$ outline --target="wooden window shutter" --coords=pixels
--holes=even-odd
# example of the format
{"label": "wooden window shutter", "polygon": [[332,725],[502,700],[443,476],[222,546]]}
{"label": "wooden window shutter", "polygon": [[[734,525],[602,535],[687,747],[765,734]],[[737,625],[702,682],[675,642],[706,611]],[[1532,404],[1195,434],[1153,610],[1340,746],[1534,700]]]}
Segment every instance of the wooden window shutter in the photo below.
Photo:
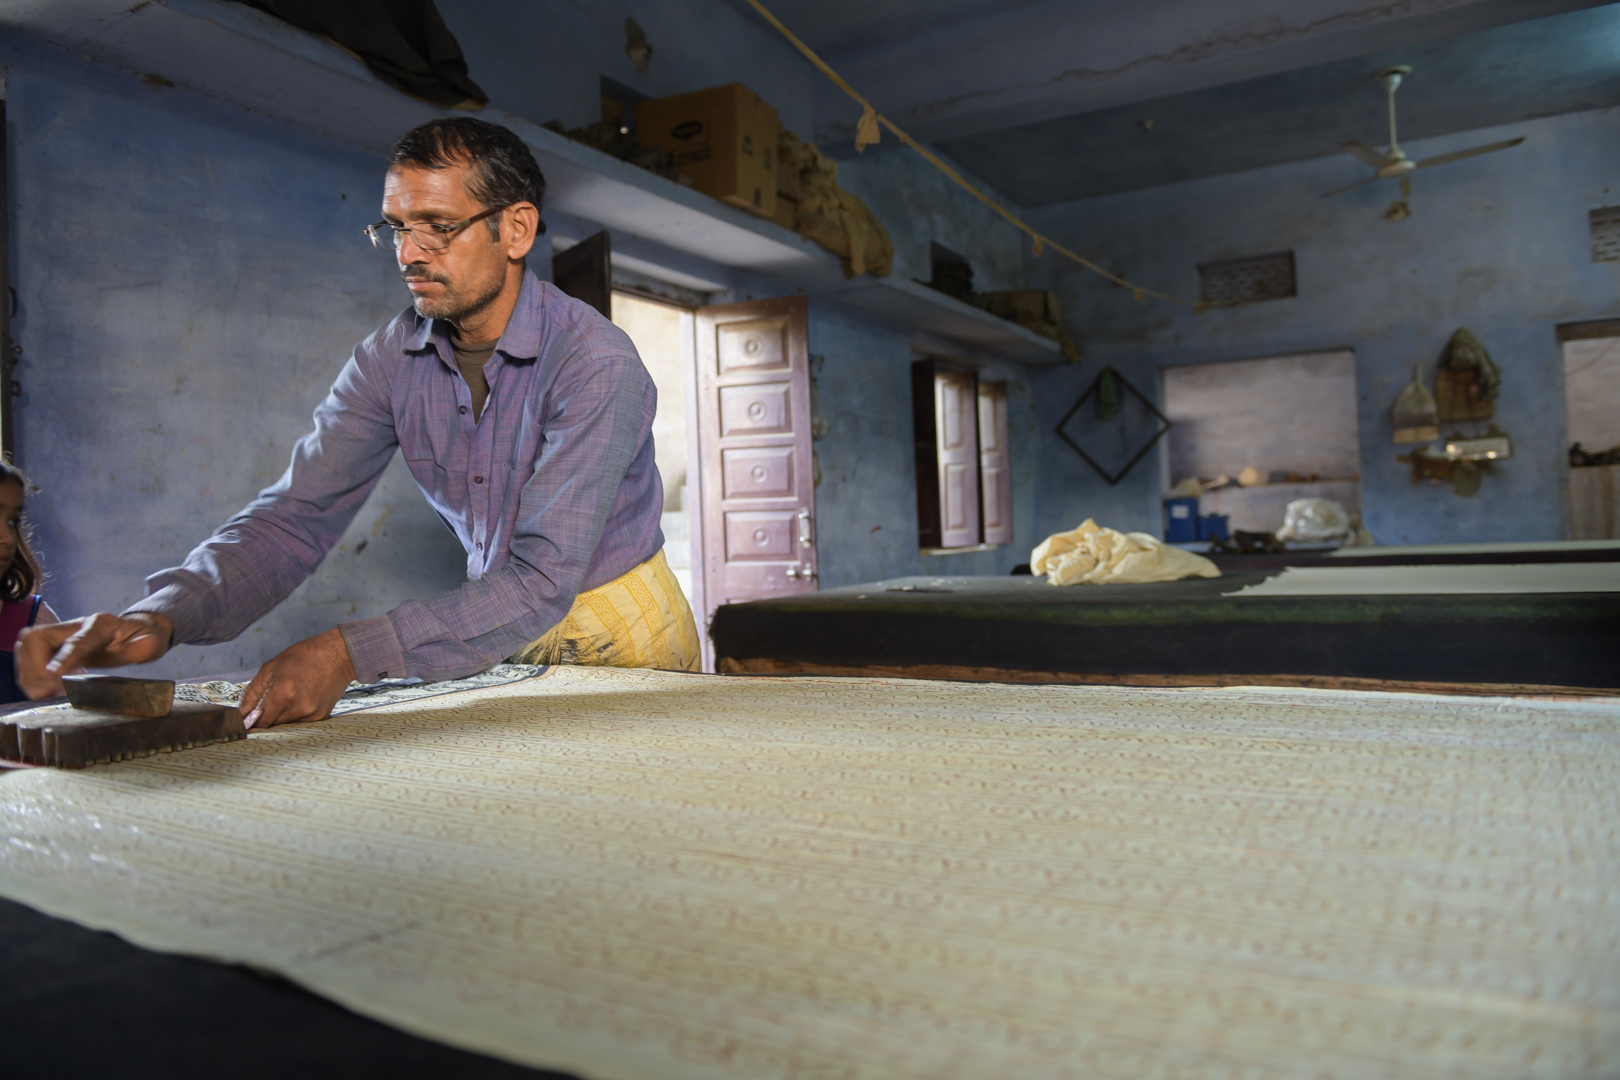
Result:
{"label": "wooden window shutter", "polygon": [[913,363],[913,398],[919,508],[919,538],[921,547],[969,547],[980,543],[980,515],[977,390],[975,373],[964,371],[936,371],[932,360]]}
{"label": "wooden window shutter", "polygon": [[933,384],[934,362],[924,359],[912,363],[912,393],[916,487],[918,502],[919,546],[925,548],[942,547],[940,531],[941,519],[939,493]]}
{"label": "wooden window shutter", "polygon": [[1012,507],[1007,383],[1003,382],[985,382],[978,385],[977,399],[980,452],[980,481],[982,489],[982,541],[991,545],[1013,542]]}
{"label": "wooden window shutter", "polygon": [[554,285],[563,292],[592,306],[608,319],[612,318],[611,245],[609,233],[604,229],[570,248],[553,256],[552,274]]}

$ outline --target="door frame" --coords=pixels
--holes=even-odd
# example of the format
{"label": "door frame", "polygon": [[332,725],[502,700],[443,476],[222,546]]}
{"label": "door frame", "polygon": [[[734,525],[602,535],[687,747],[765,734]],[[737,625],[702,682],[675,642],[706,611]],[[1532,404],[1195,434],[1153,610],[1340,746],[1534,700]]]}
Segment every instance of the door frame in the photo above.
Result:
{"label": "door frame", "polygon": [[697,327],[696,310],[682,308],[681,313],[681,341],[687,425],[687,505],[692,590],[691,603],[700,641],[701,671],[713,674],[715,667],[713,645],[708,634],[705,562],[705,492],[701,454],[701,421],[699,415],[700,396],[697,351]]}

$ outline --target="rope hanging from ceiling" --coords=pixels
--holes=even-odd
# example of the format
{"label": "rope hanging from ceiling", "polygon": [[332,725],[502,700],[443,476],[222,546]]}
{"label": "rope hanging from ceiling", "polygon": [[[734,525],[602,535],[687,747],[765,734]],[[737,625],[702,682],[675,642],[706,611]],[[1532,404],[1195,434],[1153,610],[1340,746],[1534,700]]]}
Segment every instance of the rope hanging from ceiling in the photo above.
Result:
{"label": "rope hanging from ceiling", "polygon": [[1046,237],[991,198],[936,155],[876,110],[873,105],[834,70],[813,50],[792,33],[758,0],[748,0],[749,4],[837,86],[864,108],[857,126],[855,145],[858,152],[881,140],[881,127],[885,127],[905,145],[915,151],[959,186],[1032,239],[1032,254],[1038,258],[1049,248],[1134,294],[1139,304],[1149,297],[1190,307],[1199,312],[1211,307],[1228,306],[1233,302],[1211,302],[1200,299],[1189,299],[1136,284]]}

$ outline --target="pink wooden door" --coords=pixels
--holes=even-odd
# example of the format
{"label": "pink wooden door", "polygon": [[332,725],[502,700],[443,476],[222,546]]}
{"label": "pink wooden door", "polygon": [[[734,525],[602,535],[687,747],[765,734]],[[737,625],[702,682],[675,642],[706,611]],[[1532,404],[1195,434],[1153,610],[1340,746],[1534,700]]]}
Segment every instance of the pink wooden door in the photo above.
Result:
{"label": "pink wooden door", "polygon": [[1013,541],[1007,384],[1003,382],[984,382],[978,384],[978,433],[980,444],[980,479],[982,487],[982,504],[983,542],[989,544],[1009,543]]}
{"label": "pink wooden door", "polygon": [[721,604],[812,591],[817,587],[806,304],[802,296],[700,308],[696,318],[702,531],[703,614],[706,619]]}
{"label": "pink wooden door", "polygon": [[973,372],[945,371],[934,375],[937,462],[941,518],[941,548],[974,546],[980,543],[980,503],[976,376]]}

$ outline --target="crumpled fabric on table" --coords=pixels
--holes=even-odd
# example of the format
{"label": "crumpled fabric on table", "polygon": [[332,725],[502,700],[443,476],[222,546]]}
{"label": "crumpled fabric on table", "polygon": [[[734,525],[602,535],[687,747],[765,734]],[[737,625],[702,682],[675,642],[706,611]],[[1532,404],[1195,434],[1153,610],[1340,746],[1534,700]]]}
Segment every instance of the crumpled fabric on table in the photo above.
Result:
{"label": "crumpled fabric on table", "polygon": [[1143,583],[1173,581],[1188,577],[1220,577],[1222,572],[1207,558],[1166,544],[1150,534],[1135,532],[1127,534],[1098,525],[1089,518],[1076,529],[1050,536],[1032,551],[1030,563],[1032,574],[1046,574],[1050,585]]}

